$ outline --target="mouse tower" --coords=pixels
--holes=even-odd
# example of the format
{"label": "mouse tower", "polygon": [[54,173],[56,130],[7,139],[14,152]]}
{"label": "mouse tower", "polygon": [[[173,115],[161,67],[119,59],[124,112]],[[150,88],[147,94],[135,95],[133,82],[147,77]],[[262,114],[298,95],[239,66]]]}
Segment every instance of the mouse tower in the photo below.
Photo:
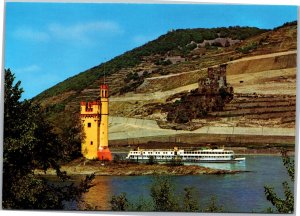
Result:
{"label": "mouse tower", "polygon": [[112,160],[112,156],[110,151],[108,147],[108,125],[109,107],[109,102],[108,97],[109,97],[108,93],[109,89],[107,84],[103,84],[101,85],[100,86],[100,133],[100,141],[98,151],[98,159],[101,160],[107,160],[111,161]]}
{"label": "mouse tower", "polygon": [[81,102],[81,120],[83,128],[85,134],[85,138],[82,142],[81,147],[81,152],[84,157],[91,160],[96,159],[110,161],[112,160],[112,156],[110,151],[108,147],[108,114],[109,116],[108,107],[108,85],[103,83],[100,87],[100,99],[96,101],[90,102]]}

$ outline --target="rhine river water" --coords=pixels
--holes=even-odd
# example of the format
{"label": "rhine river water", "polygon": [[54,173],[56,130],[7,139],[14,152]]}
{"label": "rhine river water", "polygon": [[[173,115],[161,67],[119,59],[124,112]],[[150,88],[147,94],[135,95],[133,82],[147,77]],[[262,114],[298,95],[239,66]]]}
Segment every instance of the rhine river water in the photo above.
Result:
{"label": "rhine river water", "polygon": [[[267,185],[273,186],[279,194],[283,195],[282,182],[290,179],[283,164],[280,156],[266,155],[248,155],[245,162],[241,162],[233,164],[202,164],[202,165],[214,168],[236,170],[240,170],[251,171],[235,174],[220,175],[174,176],[170,177],[176,189],[175,192],[179,194],[183,192],[183,188],[187,186],[191,186],[195,188],[200,201],[200,206],[204,208],[210,200],[212,196],[216,196],[218,205],[222,205],[224,212],[237,212],[241,213],[262,212],[272,205],[266,199],[264,193],[264,186]],[[145,198],[150,198],[149,193],[153,178],[152,176],[96,176],[95,181],[95,185],[84,197],[85,201],[95,206],[102,210],[110,210],[109,200],[112,196],[125,192],[130,201],[136,201],[142,196]],[[294,188],[291,182],[288,181],[290,186]]]}

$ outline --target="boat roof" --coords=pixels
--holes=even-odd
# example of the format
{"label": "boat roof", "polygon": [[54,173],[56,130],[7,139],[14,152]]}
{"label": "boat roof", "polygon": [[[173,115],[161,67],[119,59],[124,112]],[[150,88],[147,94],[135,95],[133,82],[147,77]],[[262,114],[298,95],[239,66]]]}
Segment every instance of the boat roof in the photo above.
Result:
{"label": "boat roof", "polygon": [[[179,148],[176,150],[192,151],[196,151],[211,152],[221,152],[228,151],[232,152],[232,150],[218,149],[183,149]],[[174,151],[174,149],[138,149],[136,150],[130,150],[133,151]]]}

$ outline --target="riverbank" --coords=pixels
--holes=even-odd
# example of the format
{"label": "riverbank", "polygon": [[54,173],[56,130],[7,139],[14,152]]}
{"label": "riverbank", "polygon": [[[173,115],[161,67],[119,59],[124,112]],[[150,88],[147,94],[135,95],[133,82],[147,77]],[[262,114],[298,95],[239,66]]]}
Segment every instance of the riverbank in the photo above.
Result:
{"label": "riverbank", "polygon": [[[193,175],[212,174],[216,175],[225,174],[234,174],[239,173],[245,171],[237,171],[225,170],[213,169],[196,165],[180,165],[174,166],[163,164],[156,164],[150,165],[142,163],[114,162],[110,162],[92,161],[82,159],[78,159],[66,164],[61,166],[61,171],[66,171],[68,175],[82,175],[93,174],[93,173],[97,176],[134,176],[157,175]],[[35,170],[35,174],[46,175],[56,175],[55,169],[48,169],[47,172],[40,170]]]}

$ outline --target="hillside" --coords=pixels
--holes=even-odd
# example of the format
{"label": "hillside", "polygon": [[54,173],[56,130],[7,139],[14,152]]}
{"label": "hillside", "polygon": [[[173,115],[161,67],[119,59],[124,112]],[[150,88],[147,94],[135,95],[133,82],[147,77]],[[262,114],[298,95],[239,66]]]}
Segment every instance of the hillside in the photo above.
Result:
{"label": "hillside", "polygon": [[[45,107],[51,121],[56,125],[57,120],[63,116],[63,112],[79,114],[79,101],[95,100],[99,93],[99,85],[102,81],[105,67],[106,80],[110,87],[110,116],[135,119],[128,123],[110,124],[110,140],[121,140],[132,137],[144,137],[149,128],[131,123],[141,120],[157,121],[151,125],[158,125],[153,136],[158,137],[160,141],[164,140],[160,136],[170,137],[171,130],[185,130],[181,132],[189,136],[188,130],[196,132],[198,128],[213,127],[237,127],[266,128],[266,132],[272,128],[282,128],[291,129],[288,134],[293,134],[295,124],[297,33],[297,22],[292,22],[271,30],[264,30],[246,27],[232,27],[226,28],[174,30],[142,46],[127,52],[107,62],[83,72],[58,84],[36,96],[33,100],[40,103]],[[206,117],[193,119],[189,119],[189,123],[181,124],[167,121],[166,107],[173,106],[176,101],[180,101],[193,90],[198,88],[198,79],[207,77],[207,67],[216,66],[227,62],[227,79],[234,89],[234,98],[219,111],[208,113]],[[130,131],[133,126],[136,130],[130,137],[127,132],[123,135],[117,136],[112,135],[128,129]]]}
{"label": "hillside", "polygon": [[[176,69],[182,71],[182,64],[179,68],[176,64],[169,65],[168,58],[180,58],[190,60],[192,54],[199,57],[203,54],[195,52],[199,49],[195,49],[196,43],[205,43],[205,41],[221,37],[232,39],[239,41],[267,31],[256,28],[244,27],[231,27],[227,28],[201,29],[190,29],[182,30],[182,29],[171,31],[166,34],[161,36],[155,40],[125,53],[107,62],[89,69],[74,76],[69,78],[36,96],[33,100],[44,101],[51,97],[61,94],[65,95],[69,92],[75,91],[71,94],[79,93],[85,89],[88,89],[92,87],[97,87],[104,74],[104,68],[109,83],[114,77],[124,78],[131,72],[142,72],[146,71],[151,73],[151,76],[164,75],[168,73],[175,73]],[[209,46],[208,53],[216,53],[217,47],[221,45],[217,43]],[[111,88],[113,94],[119,93],[118,89]],[[188,64],[187,69],[191,67]],[[155,74],[152,74],[154,70]],[[65,100],[64,96],[62,100]]]}

